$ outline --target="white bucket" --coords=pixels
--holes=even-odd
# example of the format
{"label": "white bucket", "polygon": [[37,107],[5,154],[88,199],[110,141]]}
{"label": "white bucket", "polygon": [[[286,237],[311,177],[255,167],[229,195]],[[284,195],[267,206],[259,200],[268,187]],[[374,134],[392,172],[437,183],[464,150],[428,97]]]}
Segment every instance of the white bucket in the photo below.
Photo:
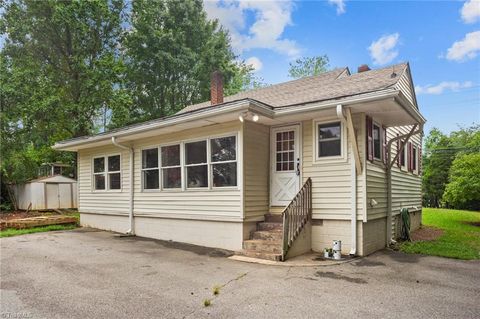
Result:
{"label": "white bucket", "polygon": [[338,260],[342,259],[341,258],[341,251],[334,250],[333,253],[333,259]]}
{"label": "white bucket", "polygon": [[339,251],[340,253],[341,249],[341,240],[333,240],[333,245],[332,249],[335,251]]}

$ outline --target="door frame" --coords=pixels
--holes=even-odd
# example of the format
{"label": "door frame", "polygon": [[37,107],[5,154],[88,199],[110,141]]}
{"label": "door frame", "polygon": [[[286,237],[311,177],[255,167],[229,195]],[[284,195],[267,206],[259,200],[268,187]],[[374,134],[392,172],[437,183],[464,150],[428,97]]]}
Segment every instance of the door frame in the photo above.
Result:
{"label": "door frame", "polygon": [[269,174],[270,178],[269,179],[269,203],[270,207],[275,206],[279,206],[272,203],[271,189],[273,184],[273,172],[275,164],[276,159],[276,155],[274,151],[274,144],[276,147],[276,142],[274,137],[273,131],[277,129],[283,129],[281,128],[287,129],[290,127],[298,127],[298,152],[300,160],[300,165],[299,186],[298,190],[300,190],[302,186],[303,176],[303,127],[302,122],[292,122],[290,123],[286,123],[278,125],[270,126],[269,135],[270,133],[270,147],[269,151],[270,157],[269,170],[270,168]]}

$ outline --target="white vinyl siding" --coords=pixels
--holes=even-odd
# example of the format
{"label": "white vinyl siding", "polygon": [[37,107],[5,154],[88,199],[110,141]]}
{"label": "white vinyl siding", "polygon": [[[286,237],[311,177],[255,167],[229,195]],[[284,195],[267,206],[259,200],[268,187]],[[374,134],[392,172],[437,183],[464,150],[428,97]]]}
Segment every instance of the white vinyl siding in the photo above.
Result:
{"label": "white vinyl siding", "polygon": [[269,196],[270,152],[270,127],[245,120],[243,129],[244,145],[244,198],[245,206],[244,208],[246,220],[257,220],[262,219],[269,209]]}
{"label": "white vinyl siding", "polygon": [[398,89],[402,91],[402,92],[408,100],[410,102],[417,108],[418,108],[415,97],[415,91],[414,93],[413,83],[411,82],[410,73],[408,70],[405,70],[401,76],[401,77],[395,86],[397,90]]}
{"label": "white vinyl siding", "polygon": [[[316,135],[313,130],[317,129],[316,123],[331,122],[339,121],[333,118],[322,120],[321,122],[309,120],[302,122],[303,132],[303,150],[302,169],[303,183],[311,176],[313,189],[312,193],[313,215],[314,219],[351,219],[351,202],[352,198],[351,189],[351,173],[352,167],[351,162],[353,158],[351,143],[348,139],[347,129],[341,130],[346,141],[345,146],[345,156],[324,162],[321,160],[316,162],[315,149],[316,141],[314,141]],[[360,152],[360,158],[364,164],[364,135],[365,125],[363,124],[365,117],[360,114],[354,114],[352,117],[353,124],[356,132],[357,142]],[[364,184],[363,179],[363,175],[357,175],[357,219],[363,219],[363,188]]]}
{"label": "white vinyl siding", "polygon": [[[146,193],[142,189],[142,149],[154,148],[163,145],[170,145],[177,142],[201,138],[207,139],[211,137],[237,135],[237,159],[241,162],[243,151],[241,140],[241,124],[238,120],[231,122],[187,130],[181,132],[137,140],[133,145],[135,151],[134,156],[134,210],[135,216],[187,219],[242,221],[242,186],[241,179],[238,179],[236,187],[222,187],[210,189],[204,189],[178,190],[174,189],[164,190],[150,190]],[[78,153],[79,163],[79,211],[86,213],[128,215],[129,199],[129,154],[127,150],[121,150],[113,145],[83,150]],[[121,154],[121,170],[122,176],[121,181],[122,189],[115,192],[94,192],[92,188],[93,156],[116,154]],[[242,176],[243,166],[239,164],[238,176]]]}
{"label": "white vinyl siding", "polygon": [[[407,171],[408,163],[408,156],[405,154],[405,161],[407,167],[399,168],[396,161],[392,168],[392,203],[393,215],[398,214],[401,208],[405,207],[412,211],[413,206],[421,210],[421,177],[417,174]],[[368,205],[368,218],[369,220],[386,216],[387,206],[387,181],[384,164],[380,162],[376,162],[372,163],[367,160],[367,204],[373,199],[378,203],[374,206]],[[411,126],[402,126],[400,127],[393,127],[387,128],[387,139],[389,140],[397,136],[397,134],[402,135],[407,134],[410,130]],[[410,142],[417,146],[421,144],[421,139],[419,133],[410,138]],[[396,142],[392,146],[392,160],[395,156],[397,151]],[[406,147],[405,153],[408,153],[408,147]]]}

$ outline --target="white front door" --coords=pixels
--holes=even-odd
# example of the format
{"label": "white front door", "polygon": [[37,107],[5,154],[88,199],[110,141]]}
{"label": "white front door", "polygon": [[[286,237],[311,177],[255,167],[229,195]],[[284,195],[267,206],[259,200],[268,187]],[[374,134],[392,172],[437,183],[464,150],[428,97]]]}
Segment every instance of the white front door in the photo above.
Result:
{"label": "white front door", "polygon": [[272,206],[287,206],[300,189],[300,173],[301,169],[300,164],[300,125],[293,125],[284,127],[272,128],[271,133],[271,176],[270,201]]}

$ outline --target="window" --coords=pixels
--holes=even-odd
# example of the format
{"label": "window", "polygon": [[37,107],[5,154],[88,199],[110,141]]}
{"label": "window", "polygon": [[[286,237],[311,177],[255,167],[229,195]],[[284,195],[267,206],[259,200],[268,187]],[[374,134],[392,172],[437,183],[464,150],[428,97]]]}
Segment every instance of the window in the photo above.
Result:
{"label": "window", "polygon": [[406,156],[406,152],[405,151],[406,147],[403,142],[402,144],[401,142],[402,147],[400,155],[400,164],[402,168],[405,168],[406,166],[406,159],[405,161]]}
{"label": "window", "polygon": [[94,189],[97,190],[104,190],[105,188],[105,159],[104,157],[100,157],[98,158],[94,158]]}
{"label": "window", "polygon": [[324,157],[337,156],[341,156],[342,152],[341,137],[342,139],[342,128],[340,122],[332,122],[334,123],[319,124],[317,128],[318,128],[318,148],[317,152],[319,158]]}
{"label": "window", "polygon": [[373,126],[373,154],[375,159],[377,159],[381,160],[381,151],[382,147],[381,138],[381,131],[380,126],[374,123]]}
{"label": "window", "polygon": [[210,140],[211,150],[212,175],[213,187],[237,186],[237,174],[236,151],[236,139],[234,135],[229,137],[215,138]]}
{"label": "window", "polygon": [[418,164],[417,162],[418,160],[418,148],[415,146],[413,146],[412,151],[412,171],[415,172],[416,172]]}
{"label": "window", "polygon": [[208,187],[208,174],[207,151],[207,141],[199,141],[195,142],[185,143],[185,158],[187,181],[187,188],[191,188]]}
{"label": "window", "polygon": [[121,189],[121,175],[120,166],[121,168],[120,159],[120,155],[113,155],[106,157],[97,157],[93,159],[94,189],[97,190],[103,190],[107,189],[112,190],[116,190]]}
{"label": "window", "polygon": [[276,171],[292,171],[294,170],[295,138],[295,131],[290,131],[280,132],[276,133]]}
{"label": "window", "polygon": [[165,189],[170,189],[181,188],[181,177],[180,154],[180,144],[176,144],[178,145],[165,146],[161,148],[162,177],[162,187]]}
{"label": "window", "polygon": [[108,171],[109,189],[121,189],[121,183],[120,162],[120,155],[115,155],[113,156],[109,156],[108,159]]}
{"label": "window", "polygon": [[142,150],[142,165],[143,187],[145,189],[159,189],[159,176],[158,153],[158,148],[148,149]]}

